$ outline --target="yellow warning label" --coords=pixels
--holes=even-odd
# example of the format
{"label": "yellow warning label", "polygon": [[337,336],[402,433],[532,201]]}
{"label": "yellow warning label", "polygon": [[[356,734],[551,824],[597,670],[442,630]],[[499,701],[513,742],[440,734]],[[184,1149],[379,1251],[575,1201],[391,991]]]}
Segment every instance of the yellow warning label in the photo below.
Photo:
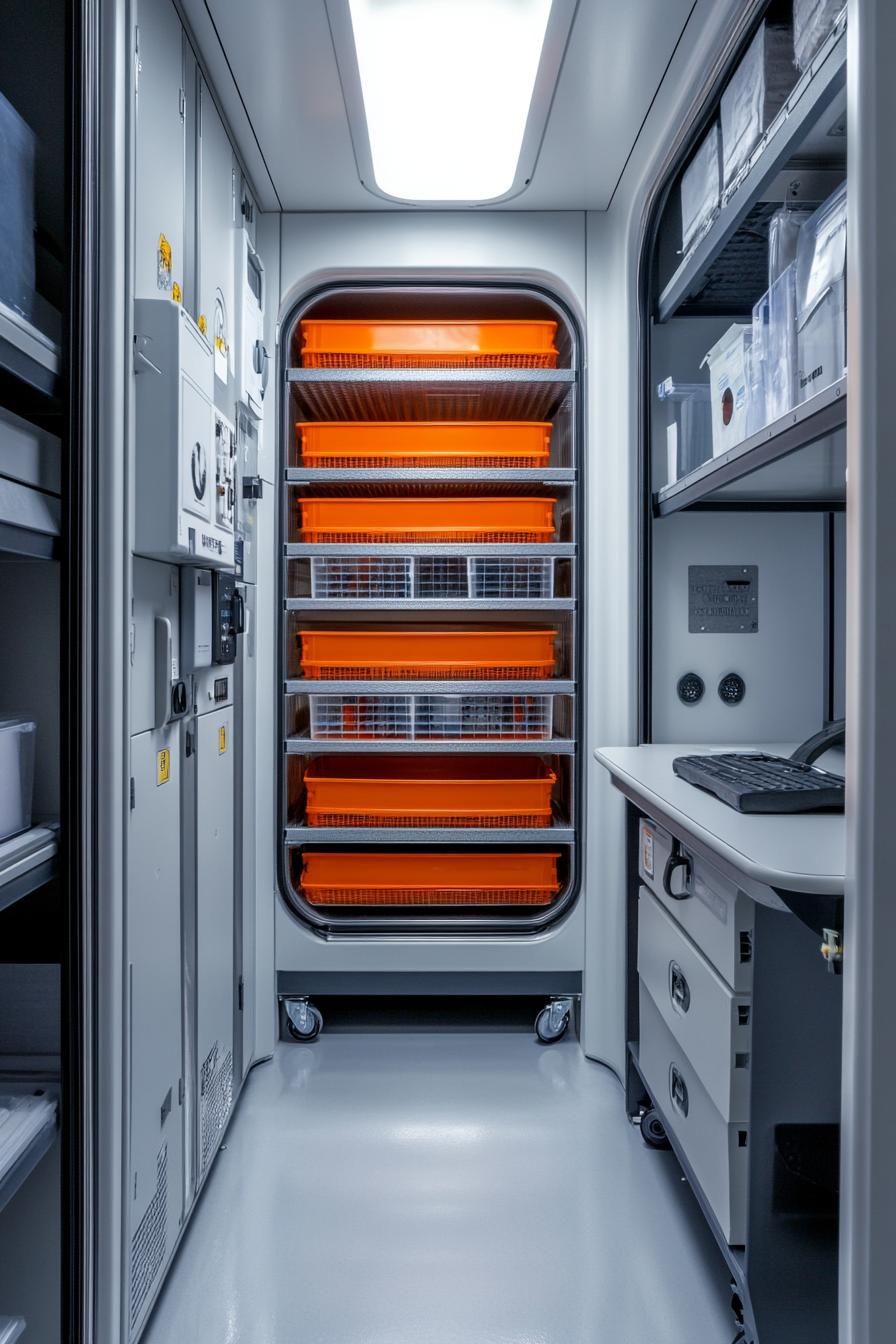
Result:
{"label": "yellow warning label", "polygon": [[165,749],[157,752],[157,785],[161,785],[169,781],[170,777],[170,754],[169,750]]}
{"label": "yellow warning label", "polygon": [[175,282],[172,288],[172,298],[176,303],[181,303],[182,299],[182,293],[179,284]]}
{"label": "yellow warning label", "polygon": [[204,315],[200,313],[197,324],[203,335],[207,335],[207,323]]}
{"label": "yellow warning label", "polygon": [[227,747],[226,738],[227,729],[225,724],[219,728],[219,754],[225,753]]}
{"label": "yellow warning label", "polygon": [[158,243],[157,264],[157,284],[159,289],[167,291],[171,289],[172,279],[172,256],[170,244],[163,234],[160,234]]}

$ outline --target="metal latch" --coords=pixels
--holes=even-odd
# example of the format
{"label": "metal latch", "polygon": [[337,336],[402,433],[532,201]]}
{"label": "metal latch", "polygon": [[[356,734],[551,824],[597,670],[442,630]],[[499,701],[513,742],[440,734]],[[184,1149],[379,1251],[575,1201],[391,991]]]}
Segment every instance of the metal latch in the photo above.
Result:
{"label": "metal latch", "polygon": [[829,973],[837,975],[842,973],[843,950],[842,937],[841,933],[835,929],[823,928],[823,935],[824,941],[821,947],[822,954],[826,962]]}
{"label": "metal latch", "polygon": [[152,344],[152,338],[138,333],[134,337],[134,370],[135,374],[148,371],[161,375],[161,371],[148,356],[148,352]]}
{"label": "metal latch", "polygon": [[242,486],[243,498],[246,500],[263,498],[263,479],[258,476],[244,476],[242,479]]}

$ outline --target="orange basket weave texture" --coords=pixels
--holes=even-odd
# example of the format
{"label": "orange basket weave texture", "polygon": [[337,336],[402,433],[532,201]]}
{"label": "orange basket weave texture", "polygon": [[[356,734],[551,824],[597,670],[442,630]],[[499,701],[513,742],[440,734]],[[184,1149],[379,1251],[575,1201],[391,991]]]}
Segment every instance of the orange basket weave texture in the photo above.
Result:
{"label": "orange basket weave texture", "polygon": [[374,421],[296,423],[296,434],[301,446],[302,465],[325,468],[406,466],[411,467],[547,467],[550,459],[551,424],[544,422]]}
{"label": "orange basket weave texture", "polygon": [[541,680],[553,676],[555,666],[554,643],[558,631],[547,629],[466,629],[417,630],[405,628],[392,630],[336,629],[298,632],[302,652],[301,669],[304,677],[315,680],[437,680],[460,679],[483,680]]}
{"label": "orange basket weave texture", "polygon": [[302,363],[305,368],[465,367],[531,367],[556,368],[558,352],[553,344],[557,323],[544,321],[427,322],[405,321],[305,320],[301,324],[303,344]]}
{"label": "orange basket weave texture", "polygon": [[552,823],[551,792],[557,776],[538,757],[522,756],[380,756],[322,756],[311,762],[303,777],[307,793],[306,811],[309,826],[547,827]]}
{"label": "orange basket weave texture", "polygon": [[314,905],[427,906],[549,905],[561,889],[557,874],[558,852],[500,854],[484,853],[421,854],[417,853],[344,853],[306,852],[300,882],[306,899]]}
{"label": "orange basket weave texture", "polygon": [[334,544],[459,542],[480,543],[504,542],[549,543],[554,537],[554,497],[454,497],[396,496],[388,497],[299,497],[302,542]]}

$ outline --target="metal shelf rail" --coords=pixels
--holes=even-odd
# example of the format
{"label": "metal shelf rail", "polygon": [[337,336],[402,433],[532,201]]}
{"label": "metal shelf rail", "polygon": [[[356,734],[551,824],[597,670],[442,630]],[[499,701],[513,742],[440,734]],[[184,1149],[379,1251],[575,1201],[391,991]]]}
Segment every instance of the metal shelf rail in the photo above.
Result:
{"label": "metal shelf rail", "polygon": [[656,315],[657,322],[666,322],[686,300],[699,292],[710,268],[757,202],[761,200],[776,176],[795,154],[822,114],[846,86],[846,10],[809,68],[801,77],[787,101],[751,156],[741,176],[728,188],[715,221],[691,253],[684,259],[659,297]]}

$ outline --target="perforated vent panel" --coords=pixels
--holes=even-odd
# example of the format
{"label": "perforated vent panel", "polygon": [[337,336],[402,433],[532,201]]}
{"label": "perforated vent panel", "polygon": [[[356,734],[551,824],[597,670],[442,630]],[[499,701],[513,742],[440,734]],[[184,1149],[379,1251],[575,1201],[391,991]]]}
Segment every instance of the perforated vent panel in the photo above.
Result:
{"label": "perforated vent panel", "polygon": [[132,1238],[131,1259],[130,1322],[132,1329],[165,1257],[166,1247],[168,1188],[167,1143],[162,1146],[157,1159],[157,1185],[156,1190]]}
{"label": "perforated vent panel", "polygon": [[200,1081],[201,1175],[206,1172],[221,1132],[231,1109],[233,1089],[233,1063],[231,1051],[221,1060],[219,1043],[217,1041],[202,1066]]}

